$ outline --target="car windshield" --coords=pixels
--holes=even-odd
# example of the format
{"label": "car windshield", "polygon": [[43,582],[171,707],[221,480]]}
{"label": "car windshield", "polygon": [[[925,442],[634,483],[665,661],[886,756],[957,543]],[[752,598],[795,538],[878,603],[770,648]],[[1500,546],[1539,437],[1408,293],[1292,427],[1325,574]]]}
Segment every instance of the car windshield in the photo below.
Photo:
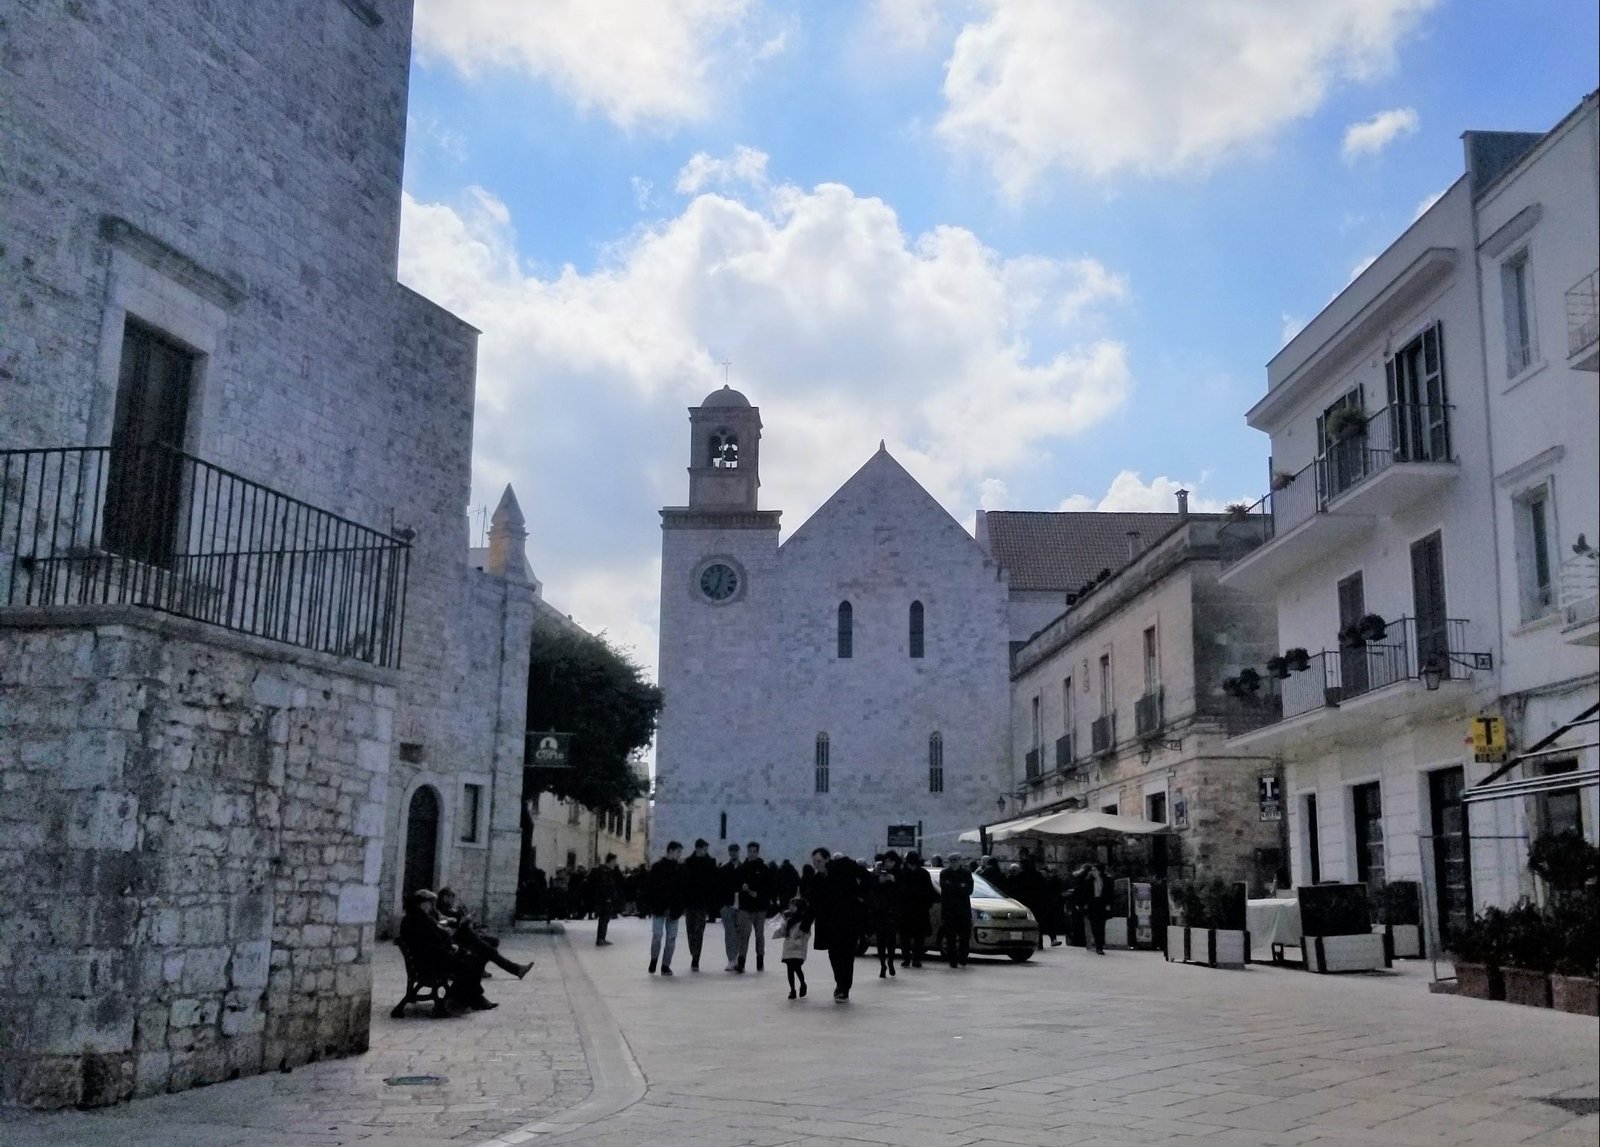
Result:
{"label": "car windshield", "polygon": [[[972,897],[977,898],[1002,899],[1011,899],[995,888],[981,876],[976,873],[972,873],[973,888]],[[928,871],[935,887],[938,888],[942,869],[929,867]]]}

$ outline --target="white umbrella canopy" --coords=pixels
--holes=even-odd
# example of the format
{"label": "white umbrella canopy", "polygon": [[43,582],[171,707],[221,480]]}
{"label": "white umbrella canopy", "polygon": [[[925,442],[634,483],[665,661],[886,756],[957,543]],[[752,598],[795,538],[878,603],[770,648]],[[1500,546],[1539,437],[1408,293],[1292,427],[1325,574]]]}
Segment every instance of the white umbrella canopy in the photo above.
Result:
{"label": "white umbrella canopy", "polygon": [[[987,835],[990,841],[1002,841],[1029,832],[1032,826],[1046,820],[1052,819],[1056,814],[1028,816],[987,826]],[[961,843],[980,843],[980,830],[975,829],[962,832],[958,838]]]}
{"label": "white umbrella canopy", "polygon": [[1080,836],[1090,834],[1148,835],[1169,830],[1167,824],[1139,818],[1086,810],[1069,810],[1033,820],[1025,831],[1044,836]]}

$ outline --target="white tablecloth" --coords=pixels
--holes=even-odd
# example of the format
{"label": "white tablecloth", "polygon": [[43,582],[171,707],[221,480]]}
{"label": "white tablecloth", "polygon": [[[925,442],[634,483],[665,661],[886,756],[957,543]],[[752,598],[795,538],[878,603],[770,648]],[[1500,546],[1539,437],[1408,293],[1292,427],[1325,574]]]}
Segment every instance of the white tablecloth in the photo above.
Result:
{"label": "white tablecloth", "polygon": [[1246,900],[1247,927],[1251,935],[1252,945],[1264,948],[1275,943],[1299,947],[1302,941],[1301,922],[1297,900],[1271,898]]}

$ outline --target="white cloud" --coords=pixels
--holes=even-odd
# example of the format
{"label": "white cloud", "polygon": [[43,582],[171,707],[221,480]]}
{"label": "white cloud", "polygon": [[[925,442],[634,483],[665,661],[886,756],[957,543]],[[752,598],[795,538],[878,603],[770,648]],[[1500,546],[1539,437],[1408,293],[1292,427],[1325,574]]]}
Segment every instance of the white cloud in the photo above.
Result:
{"label": "white cloud", "polygon": [[1364,156],[1376,155],[1401,136],[1414,134],[1419,130],[1420,120],[1415,109],[1407,107],[1382,111],[1367,120],[1351,124],[1345,129],[1342,146],[1342,155],[1347,163]]}
{"label": "white cloud", "polygon": [[[1286,124],[1315,112],[1336,84],[1380,75],[1394,66],[1396,45],[1435,0],[1143,0],[982,0],[983,13],[956,35],[944,82],[946,108],[937,131],[952,146],[985,162],[1008,196],[1021,198],[1050,170],[1063,169],[1103,177],[1126,171],[1162,175],[1205,168],[1231,153],[1258,143]],[[903,22],[915,29],[925,5],[900,3],[881,6],[905,13]]]}
{"label": "white cloud", "polygon": [[612,246],[597,268],[533,270],[519,259],[513,222],[498,199],[476,188],[449,205],[404,198],[400,277],[481,329],[474,469],[480,503],[514,480],[529,520],[534,564],[551,600],[644,646],[629,609],[607,607],[603,569],[657,591],[645,568],[659,546],[653,507],[684,501],[688,430],[685,409],[722,383],[724,358],[732,361],[732,382],[762,407],[762,505],[781,509],[791,531],[887,438],[891,451],[962,521],[983,497],[995,498],[1008,476],[1047,463],[1055,445],[1096,425],[1122,405],[1133,386],[1124,346],[1061,322],[1120,278],[1108,271],[1085,272],[1084,261],[1003,258],[968,230],[947,226],[908,236],[891,206],[835,183],[805,189],[775,181],[739,197],[707,191]]}
{"label": "white cloud", "polygon": [[1213,513],[1222,511],[1226,504],[1225,500],[1205,497],[1193,492],[1200,483],[1186,483],[1164,476],[1153,477],[1148,483],[1143,482],[1138,471],[1122,470],[1113,479],[1106,493],[1099,498],[1082,494],[1074,494],[1062,500],[1057,509],[1061,511],[1094,511],[1177,512],[1176,492],[1180,489],[1190,489],[1189,507],[1192,512]]}
{"label": "white cloud", "polygon": [[630,183],[634,196],[636,207],[641,211],[649,210],[652,205],[653,182],[638,176],[630,176]]}
{"label": "white cloud", "polygon": [[742,184],[758,189],[765,188],[768,182],[766,171],[769,157],[766,153],[741,145],[728,158],[716,158],[703,151],[693,155],[680,171],[676,183],[676,188],[681,194],[696,194],[709,186],[724,187]]}
{"label": "white cloud", "polygon": [[[751,0],[421,0],[415,8],[414,34],[417,57],[424,64],[442,60],[469,77],[492,69],[521,72],[542,80],[584,110],[594,110],[625,129],[643,125],[667,127],[707,117],[719,89],[718,76],[740,75],[739,53],[731,50],[740,43],[752,15]],[[781,37],[762,46],[772,54],[783,49]]]}
{"label": "white cloud", "polygon": [[1448,187],[1424,197],[1418,204],[1412,217],[1412,223],[1418,220],[1429,210],[1449,191]]}
{"label": "white cloud", "polygon": [[894,53],[914,53],[926,50],[944,37],[947,27],[944,10],[945,0],[872,0],[867,16],[868,35],[875,45]]}
{"label": "white cloud", "polygon": [[1002,509],[1006,507],[1008,500],[1008,487],[1004,481],[996,478],[986,478],[981,481],[979,488],[979,507],[986,511]]}
{"label": "white cloud", "polygon": [[1283,312],[1281,316],[1281,335],[1282,345],[1286,345],[1306,326],[1306,320],[1298,316]]}

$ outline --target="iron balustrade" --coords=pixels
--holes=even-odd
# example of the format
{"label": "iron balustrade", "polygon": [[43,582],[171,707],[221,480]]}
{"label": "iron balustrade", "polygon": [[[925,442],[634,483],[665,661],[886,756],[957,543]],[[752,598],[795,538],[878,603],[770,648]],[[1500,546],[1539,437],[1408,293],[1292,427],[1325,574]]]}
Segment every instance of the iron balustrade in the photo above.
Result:
{"label": "iron balustrade", "polygon": [[1159,688],[1138,698],[1135,703],[1135,716],[1136,736],[1146,736],[1154,734],[1163,726],[1162,692]]}
{"label": "iron balustrade", "polygon": [[1037,780],[1041,774],[1040,760],[1042,751],[1038,749],[1031,749],[1025,755],[1025,775],[1028,780]]}
{"label": "iron balustrade", "polygon": [[1568,332],[1568,358],[1574,358],[1600,341],[1600,271],[1595,271],[1586,276],[1565,293]]}
{"label": "iron balustrade", "polygon": [[1073,735],[1069,733],[1055,739],[1055,767],[1058,772],[1066,772],[1071,770],[1074,764],[1073,741]]}
{"label": "iron balustrade", "polygon": [[1600,555],[1592,549],[1573,555],[1562,562],[1559,568],[1559,607],[1562,611],[1566,625],[1576,625],[1595,620],[1600,610]]}
{"label": "iron balustrade", "polygon": [[1248,507],[1244,514],[1233,516],[1219,528],[1218,535],[1221,562],[1225,568],[1256,549],[1313,517],[1323,505],[1317,483],[1317,465],[1314,461],[1292,475],[1284,475],[1273,490]]}
{"label": "iron balustrade", "polygon": [[81,447],[0,451],[0,606],[129,605],[184,617],[233,631],[386,667],[400,663],[410,554],[408,541],[368,528],[173,448],[154,446],[141,448]]}
{"label": "iron balustrade", "polygon": [[1335,499],[1397,463],[1453,462],[1450,437],[1450,405],[1441,403],[1391,403],[1369,416],[1359,431],[1329,445],[1317,458],[1319,507],[1324,509]]}
{"label": "iron balustrade", "polygon": [[1094,719],[1091,724],[1091,752],[1096,755],[1110,752],[1115,743],[1115,713],[1110,713]]}

